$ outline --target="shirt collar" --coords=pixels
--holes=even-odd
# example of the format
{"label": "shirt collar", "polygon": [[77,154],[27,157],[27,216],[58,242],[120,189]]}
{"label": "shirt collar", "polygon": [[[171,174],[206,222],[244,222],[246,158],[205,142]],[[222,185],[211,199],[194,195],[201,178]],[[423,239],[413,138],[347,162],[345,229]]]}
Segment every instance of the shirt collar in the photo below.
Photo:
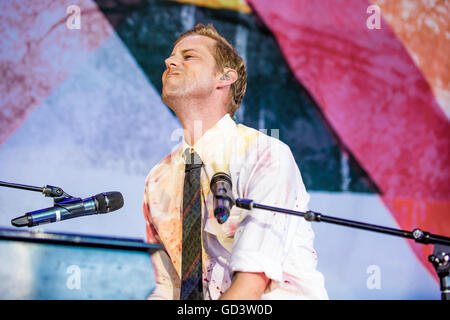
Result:
{"label": "shirt collar", "polygon": [[195,151],[200,157],[203,161],[208,159],[208,152],[216,146],[219,145],[222,140],[221,138],[228,135],[232,134],[236,128],[236,124],[229,114],[227,113],[212,127],[205,132],[195,143],[193,146],[189,145],[186,141],[185,136],[183,136],[182,143],[182,147],[180,153],[184,163],[186,163],[184,157],[188,148],[191,152]]}

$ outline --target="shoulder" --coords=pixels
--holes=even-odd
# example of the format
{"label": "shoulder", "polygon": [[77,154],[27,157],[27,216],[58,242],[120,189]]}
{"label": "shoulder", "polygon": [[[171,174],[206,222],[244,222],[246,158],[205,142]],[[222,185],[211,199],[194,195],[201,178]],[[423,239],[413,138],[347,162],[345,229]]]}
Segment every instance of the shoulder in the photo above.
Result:
{"label": "shoulder", "polygon": [[246,156],[249,160],[268,161],[272,163],[277,162],[283,163],[287,161],[290,162],[295,161],[290,147],[279,139],[279,129],[266,130],[268,129],[258,130],[238,123],[237,127],[238,137],[240,144],[244,144],[246,149]]}
{"label": "shoulder", "polygon": [[179,161],[181,160],[180,152],[181,152],[182,145],[180,144],[169,154],[152,167],[147,176],[145,180],[146,187],[149,183],[153,183],[158,181],[160,177],[165,175],[168,171],[172,170],[173,166]]}

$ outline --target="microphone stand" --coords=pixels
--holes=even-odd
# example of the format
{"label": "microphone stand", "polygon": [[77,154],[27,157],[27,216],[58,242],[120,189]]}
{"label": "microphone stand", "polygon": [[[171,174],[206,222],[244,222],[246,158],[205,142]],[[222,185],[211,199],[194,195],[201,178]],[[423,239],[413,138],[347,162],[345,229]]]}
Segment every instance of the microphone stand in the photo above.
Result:
{"label": "microphone stand", "polygon": [[[52,197],[54,200],[54,206],[62,207],[70,211],[76,211],[76,206],[82,205],[82,199],[74,197],[64,192],[61,188],[49,185],[47,185],[44,187],[39,187],[27,185],[5,182],[0,180],[0,186],[19,189],[39,192],[43,193],[45,197]],[[24,226],[28,223],[23,218],[25,217],[23,216],[11,220],[12,225],[18,227]]]}
{"label": "microphone stand", "polygon": [[426,244],[434,244],[433,254],[428,257],[429,262],[433,265],[440,280],[441,300],[450,300],[450,238],[445,236],[437,235],[427,232],[417,228],[412,231],[401,230],[382,226],[328,216],[312,211],[302,212],[259,204],[249,199],[235,199],[234,204],[238,207],[248,210],[259,209],[278,212],[286,214],[295,215],[303,217],[308,221],[321,222],[326,222],[354,228],[362,229],[392,235],[412,239],[417,243]]}

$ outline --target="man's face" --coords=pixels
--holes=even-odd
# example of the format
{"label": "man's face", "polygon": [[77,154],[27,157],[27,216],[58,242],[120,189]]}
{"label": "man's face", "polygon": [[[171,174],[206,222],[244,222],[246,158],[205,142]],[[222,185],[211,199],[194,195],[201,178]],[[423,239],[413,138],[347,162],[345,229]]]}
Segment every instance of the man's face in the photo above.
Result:
{"label": "man's face", "polygon": [[162,85],[163,83],[162,97],[163,101],[169,106],[173,98],[201,98],[208,97],[216,87],[217,75],[216,63],[212,53],[215,44],[215,40],[205,36],[193,35],[184,38],[176,44],[170,56],[165,60],[166,68],[162,76]]}

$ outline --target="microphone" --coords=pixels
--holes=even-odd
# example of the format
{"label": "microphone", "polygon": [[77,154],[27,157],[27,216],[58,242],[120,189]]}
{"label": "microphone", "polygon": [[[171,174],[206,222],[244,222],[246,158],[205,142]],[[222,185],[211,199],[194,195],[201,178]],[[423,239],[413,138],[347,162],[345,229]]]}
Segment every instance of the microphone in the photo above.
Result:
{"label": "microphone", "polygon": [[232,195],[232,182],[230,176],[227,174],[222,172],[218,172],[211,178],[210,188],[214,196],[214,201],[213,199],[214,207],[214,215],[220,225],[226,222],[229,216],[231,207],[235,204]]}
{"label": "microphone", "polygon": [[56,203],[54,207],[28,212],[23,216],[11,220],[11,224],[16,227],[21,227],[26,226],[30,227],[48,223],[56,222],[82,216],[107,213],[117,210],[123,207],[124,202],[122,194],[120,192],[113,191],[98,194],[92,197],[84,199],[78,198],[68,198]]}

